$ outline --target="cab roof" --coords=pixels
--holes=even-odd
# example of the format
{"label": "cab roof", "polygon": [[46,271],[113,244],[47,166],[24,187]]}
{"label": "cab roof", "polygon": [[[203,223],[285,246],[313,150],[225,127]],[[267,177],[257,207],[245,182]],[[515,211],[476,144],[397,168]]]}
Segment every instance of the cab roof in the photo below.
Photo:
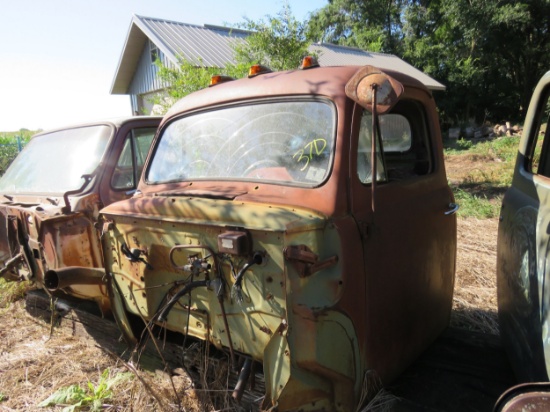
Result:
{"label": "cab roof", "polygon": [[[165,119],[190,111],[215,105],[253,99],[282,96],[312,96],[325,97],[335,101],[347,98],[345,94],[345,85],[362,66],[340,66],[338,67],[318,67],[305,70],[296,70],[266,73],[250,78],[245,78],[216,85],[191,94],[176,102],[166,114]],[[431,95],[430,91],[419,81],[409,76],[399,72],[388,70],[380,70],[402,83],[405,89],[412,87],[424,90]]]}

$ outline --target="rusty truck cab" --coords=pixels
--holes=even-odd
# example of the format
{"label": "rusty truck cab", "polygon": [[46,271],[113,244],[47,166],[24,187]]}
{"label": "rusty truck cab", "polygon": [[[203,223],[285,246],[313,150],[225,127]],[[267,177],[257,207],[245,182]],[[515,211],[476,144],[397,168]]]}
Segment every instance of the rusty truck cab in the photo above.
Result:
{"label": "rusty truck cab", "polygon": [[9,280],[29,280],[49,291],[59,291],[80,298],[96,301],[104,313],[111,309],[103,274],[103,263],[98,229],[96,225],[100,209],[112,202],[128,198],[135,192],[141,171],[151,143],[161,117],[138,116],[121,118],[71,126],[36,134],[10,166],[0,180],[0,275]]}
{"label": "rusty truck cab", "polygon": [[261,72],[248,78],[221,83],[183,98],[164,116],[136,194],[133,198],[103,208],[105,266],[124,309],[117,318],[126,335],[131,335],[124,313],[136,314],[151,323],[206,341],[227,353],[232,362],[241,357],[248,365],[262,365],[265,379],[265,396],[261,409],[353,411],[365,389],[365,378],[371,371],[388,383],[416,358],[448,324],[453,291],[456,238],[455,204],[445,176],[440,132],[433,97],[421,83],[403,74],[366,67],[313,67],[308,69],[280,72]]}

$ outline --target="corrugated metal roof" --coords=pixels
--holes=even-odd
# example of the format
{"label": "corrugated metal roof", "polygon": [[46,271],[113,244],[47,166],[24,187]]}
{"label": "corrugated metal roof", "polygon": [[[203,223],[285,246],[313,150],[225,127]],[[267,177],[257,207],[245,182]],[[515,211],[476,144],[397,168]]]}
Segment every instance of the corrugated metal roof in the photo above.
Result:
{"label": "corrugated metal roof", "polygon": [[233,46],[235,42],[245,41],[247,33],[241,30],[209,25],[201,26],[160,19],[134,15],[130,27],[115,75],[111,89],[111,94],[127,94],[133,76],[142,52],[148,38],[154,43],[170,61],[177,65],[180,56],[194,64],[209,67],[224,67],[228,62],[233,63]]}
{"label": "corrugated metal roof", "polygon": [[[243,42],[247,35],[240,30],[237,30],[214,26],[199,26],[176,22],[135,16],[153,35],[152,39],[159,48],[168,55],[174,56],[176,60],[179,55],[194,64],[209,67],[223,67],[229,62],[233,62],[233,45],[237,42]],[[159,44],[154,41],[158,38]]]}
{"label": "corrugated metal roof", "polygon": [[[223,68],[227,63],[235,63],[233,49],[235,42],[244,42],[249,32],[237,29],[208,25],[201,26],[155,18],[145,17],[134,15],[127,36],[123,50],[115,75],[111,89],[111,94],[127,94],[142,53],[148,39],[152,41],[172,63],[177,64],[179,57],[183,57],[190,62],[202,66]],[[373,53],[359,49],[323,43],[313,45],[309,48],[319,56],[318,60],[321,66],[351,65],[371,65],[381,68],[397,70],[416,78],[432,90],[444,90],[445,86],[396,56],[387,54]]]}
{"label": "corrugated metal roof", "polygon": [[427,87],[432,90],[445,90],[445,86],[418,69],[396,56],[388,54],[370,52],[355,48],[348,47],[324,43],[318,43],[310,46],[310,51],[318,55],[318,61],[321,66],[364,65],[371,65],[383,69],[389,69],[401,72],[415,78],[421,82]]}

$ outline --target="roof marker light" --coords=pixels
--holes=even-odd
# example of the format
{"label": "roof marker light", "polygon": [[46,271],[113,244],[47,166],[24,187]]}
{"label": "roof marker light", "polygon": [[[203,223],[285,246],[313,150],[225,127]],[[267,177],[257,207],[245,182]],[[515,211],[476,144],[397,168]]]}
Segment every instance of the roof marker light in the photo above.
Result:
{"label": "roof marker light", "polygon": [[302,70],[307,69],[318,67],[320,67],[320,66],[317,59],[313,56],[307,56],[303,58],[302,63],[299,68]]}
{"label": "roof marker light", "polygon": [[265,66],[258,64],[257,64],[250,67],[248,76],[249,78],[254,77],[261,74],[270,73],[272,72],[272,70]]}
{"label": "roof marker light", "polygon": [[230,81],[235,80],[233,77],[222,75],[213,75],[211,78],[210,82],[209,87],[226,82]]}

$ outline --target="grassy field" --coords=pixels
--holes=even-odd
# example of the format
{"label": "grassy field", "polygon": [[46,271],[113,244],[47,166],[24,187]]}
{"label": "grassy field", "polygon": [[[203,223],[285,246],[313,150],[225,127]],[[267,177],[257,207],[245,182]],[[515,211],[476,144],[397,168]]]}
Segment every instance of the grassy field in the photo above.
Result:
{"label": "grassy field", "polygon": [[502,137],[494,139],[488,139],[475,143],[470,140],[460,140],[453,142],[446,142],[445,155],[445,160],[448,178],[456,200],[460,204],[459,217],[473,217],[481,219],[497,217],[499,213],[501,201],[505,191],[512,181],[513,171],[519,143],[519,137]]}

